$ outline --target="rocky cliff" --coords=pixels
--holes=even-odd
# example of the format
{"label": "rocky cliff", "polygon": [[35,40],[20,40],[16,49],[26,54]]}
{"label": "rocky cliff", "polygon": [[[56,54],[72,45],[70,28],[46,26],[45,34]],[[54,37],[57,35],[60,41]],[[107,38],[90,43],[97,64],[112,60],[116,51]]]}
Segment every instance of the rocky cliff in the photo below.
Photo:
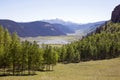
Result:
{"label": "rocky cliff", "polygon": [[112,14],[111,21],[116,23],[120,22],[120,4],[117,6],[116,6],[112,12]]}

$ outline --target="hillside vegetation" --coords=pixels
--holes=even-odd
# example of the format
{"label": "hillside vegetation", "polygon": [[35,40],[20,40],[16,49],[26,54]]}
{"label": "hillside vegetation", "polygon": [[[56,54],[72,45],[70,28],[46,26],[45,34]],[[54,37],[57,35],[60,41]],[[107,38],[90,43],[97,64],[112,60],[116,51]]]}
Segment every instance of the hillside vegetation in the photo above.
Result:
{"label": "hillside vegetation", "polygon": [[89,36],[84,37],[82,40],[74,42],[70,44],[66,45],[63,48],[62,46],[61,54],[58,55],[60,55],[60,59],[58,60],[65,62],[63,61],[71,62],[75,62],[84,61],[93,60],[108,59],[118,57],[120,56],[120,23],[116,23],[108,22],[103,26],[101,26],[101,27],[97,29],[95,33],[93,33]]}

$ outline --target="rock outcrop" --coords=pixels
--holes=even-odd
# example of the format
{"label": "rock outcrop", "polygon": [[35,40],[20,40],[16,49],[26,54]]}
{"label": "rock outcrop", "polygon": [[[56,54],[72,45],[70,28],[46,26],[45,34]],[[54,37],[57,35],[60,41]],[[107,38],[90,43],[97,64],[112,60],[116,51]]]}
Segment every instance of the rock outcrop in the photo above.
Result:
{"label": "rock outcrop", "polygon": [[116,6],[112,12],[112,14],[111,21],[115,23],[116,23],[120,22],[120,4],[117,6]]}

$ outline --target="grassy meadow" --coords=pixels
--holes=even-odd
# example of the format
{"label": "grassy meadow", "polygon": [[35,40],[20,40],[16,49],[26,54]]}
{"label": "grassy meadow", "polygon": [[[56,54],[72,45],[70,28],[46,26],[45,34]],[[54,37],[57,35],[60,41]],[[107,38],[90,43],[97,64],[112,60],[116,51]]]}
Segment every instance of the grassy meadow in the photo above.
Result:
{"label": "grassy meadow", "polygon": [[62,64],[56,64],[58,65],[54,67],[54,71],[46,72],[37,72],[37,75],[31,76],[10,76],[0,77],[0,80],[120,80],[120,58],[114,58],[116,59],[104,60],[93,61],[83,62],[78,63]]}

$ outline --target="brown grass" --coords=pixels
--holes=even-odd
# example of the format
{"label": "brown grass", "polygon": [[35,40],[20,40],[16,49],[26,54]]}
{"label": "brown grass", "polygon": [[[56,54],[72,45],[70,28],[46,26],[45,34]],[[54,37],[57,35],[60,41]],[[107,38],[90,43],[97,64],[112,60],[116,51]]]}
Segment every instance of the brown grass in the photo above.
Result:
{"label": "brown grass", "polygon": [[12,76],[0,77],[0,80],[120,80],[120,58],[115,58],[117,59],[104,60],[94,61],[82,62],[78,63],[64,64],[56,64],[58,65],[54,67],[54,71],[48,72],[37,72],[37,75],[31,76]]}

